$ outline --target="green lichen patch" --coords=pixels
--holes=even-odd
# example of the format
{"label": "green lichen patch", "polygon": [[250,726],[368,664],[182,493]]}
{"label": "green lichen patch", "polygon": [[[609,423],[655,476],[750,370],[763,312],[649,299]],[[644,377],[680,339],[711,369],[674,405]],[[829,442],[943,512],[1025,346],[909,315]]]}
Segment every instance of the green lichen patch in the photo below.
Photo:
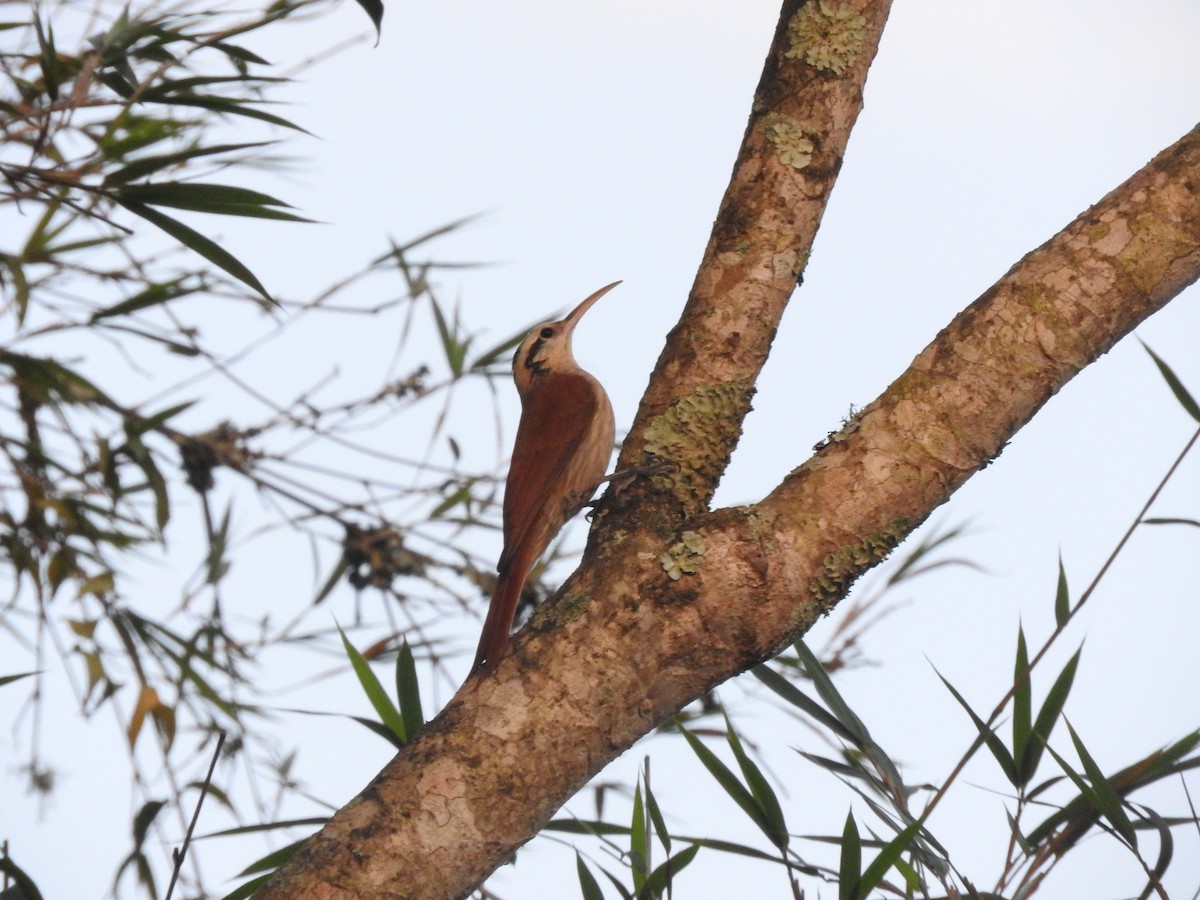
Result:
{"label": "green lichen patch", "polygon": [[867,536],[862,542],[842,548],[826,556],[822,562],[821,572],[810,582],[811,595],[822,611],[826,611],[843,597],[857,578],[887,557],[890,553],[911,530],[905,520],[896,520],[881,530]]}
{"label": "green lichen patch", "polygon": [[1135,216],[1130,223],[1131,240],[1117,257],[1119,263],[1138,288],[1147,293],[1151,292],[1165,276],[1177,258],[1195,250],[1195,240],[1176,224],[1161,216],[1147,212]]}
{"label": "green lichen patch", "polygon": [[866,37],[866,19],[847,3],[836,3],[831,0],[807,3],[793,18],[789,25],[790,45],[784,56],[790,59],[801,59],[818,70],[829,70],[839,75],[854,65]]}
{"label": "green lichen patch", "polygon": [[685,574],[695,574],[699,569],[700,562],[705,550],[705,545],[702,535],[693,531],[682,532],[681,539],[673,545],[659,558],[663,568],[671,580],[678,580]]}
{"label": "green lichen patch", "polygon": [[721,474],[740,435],[740,423],[748,407],[753,388],[741,383],[719,383],[700,386],[694,393],[677,399],[647,427],[645,434],[645,450],[649,454],[678,463],[675,474],[659,486],[673,489],[680,500],[686,500],[696,486],[703,497],[710,493],[709,488]]}
{"label": "green lichen patch", "polygon": [[794,119],[783,114],[772,114],[765,117],[762,127],[763,133],[767,140],[775,146],[776,156],[780,163],[798,170],[807,167],[811,161],[815,146],[813,142],[805,136],[800,124]]}

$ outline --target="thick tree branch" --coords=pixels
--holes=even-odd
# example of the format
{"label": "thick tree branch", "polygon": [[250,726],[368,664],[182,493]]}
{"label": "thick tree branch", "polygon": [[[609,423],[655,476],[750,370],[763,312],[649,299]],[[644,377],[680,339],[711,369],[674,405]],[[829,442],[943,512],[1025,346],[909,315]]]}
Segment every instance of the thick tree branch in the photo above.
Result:
{"label": "thick tree branch", "polygon": [[[675,329],[625,458],[678,457],[681,475],[656,478],[610,502],[580,571],[522,635],[492,677],[468,682],[446,709],[259,894],[260,898],[453,897],[465,894],[528,839],[601,767],[691,700],[795,639],[846,593],[854,579],[882,557],[1000,449],[1065,382],[1200,275],[1200,131],[1196,129],[1018,265],[952,322],[885,393],[758,505],[706,513],[707,485],[719,478],[775,324],[764,310],[782,309],[785,278],[765,262],[781,250],[757,248],[754,265],[736,261],[737,247],[721,249],[727,199],[708,257],[728,266],[724,277],[703,273],[689,302],[688,327]],[[725,377],[733,380],[735,424],[707,444],[688,438],[685,396],[709,426],[715,419],[704,402],[721,400]],[[759,176],[740,182],[735,179],[763,211],[786,185],[764,164]],[[693,466],[696,451],[709,461]]]}
{"label": "thick tree branch", "polygon": [[665,547],[652,525],[614,536],[593,550],[555,603],[534,620],[492,678],[469,682],[446,709],[282,871],[261,897],[449,897],[463,895],[534,834],[594,773],[656,725],[712,686],[754,664],[805,631],[852,583],[977,470],[1069,379],[1200,275],[1200,132],[1197,128],[1025,260],[952,322],[880,398],[757,506],[701,514],[688,523],[693,534]]}
{"label": "thick tree branch", "polygon": [[652,466],[659,458],[686,462],[670,480],[638,494],[636,508],[674,519],[706,510],[737,443],[757,381],[783,313],[801,278],[839,171],[851,131],[862,108],[863,87],[891,6],[890,0],[854,0],[850,3],[785,0],[735,165],[686,306],[667,340],[621,455],[619,467]]}

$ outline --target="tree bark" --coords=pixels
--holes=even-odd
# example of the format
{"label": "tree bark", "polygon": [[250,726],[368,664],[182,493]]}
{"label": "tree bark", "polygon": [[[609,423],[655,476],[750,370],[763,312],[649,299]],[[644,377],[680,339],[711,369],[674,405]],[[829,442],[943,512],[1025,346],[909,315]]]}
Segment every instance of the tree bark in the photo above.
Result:
{"label": "tree bark", "polygon": [[[533,835],[603,766],[692,700],[796,640],[875,564],[1000,450],[1062,385],[1200,275],[1200,128],[1195,129],[1038,249],[954,319],[891,386],[756,505],[710,511],[707,504],[732,452],[780,314],[799,277],[837,171],[889,4],[879,2],[806,4],[786,1],[738,162],[682,320],[670,336],[622,455],[621,465],[657,465],[655,474],[605,498],[580,569],[520,635],[492,677],[469,680],[445,709],[257,895],[261,898],[443,898],[464,896]],[[797,33],[838,24],[801,22],[804,16],[841,16],[851,6],[862,14],[834,47],[858,46],[850,61],[797,41]]]}

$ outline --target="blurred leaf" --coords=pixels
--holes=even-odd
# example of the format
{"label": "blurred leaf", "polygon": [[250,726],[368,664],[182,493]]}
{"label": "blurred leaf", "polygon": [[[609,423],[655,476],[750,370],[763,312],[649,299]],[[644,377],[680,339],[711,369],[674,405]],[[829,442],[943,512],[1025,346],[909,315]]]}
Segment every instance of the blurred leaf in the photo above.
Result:
{"label": "blurred leaf", "polygon": [[130,162],[124,166],[107,174],[104,183],[108,186],[122,184],[148,176],[165,168],[189,162],[202,157],[235,152],[242,150],[273,145],[276,141],[261,141],[216,145],[208,147],[195,146],[171,153],[151,155]]}
{"label": "blurred leaf", "polygon": [[911,823],[886,844],[862,874],[859,884],[859,896],[864,898],[879,885],[892,867],[896,867],[905,873],[906,884],[910,882],[908,872],[903,871],[909,867],[901,866],[903,854],[910,850],[922,827],[922,819]]}
{"label": "blurred leaf", "polygon": [[1072,656],[1059,674],[1044,701],[1033,726],[1034,739],[1027,742],[1021,755],[1018,759],[1019,786],[1023,787],[1033,778],[1040,764],[1044,749],[1061,714],[1071,690],[1082,652],[1080,647]]}
{"label": "blurred leaf", "polygon": [[37,8],[35,6],[33,21],[40,51],[40,61],[46,93],[51,101],[58,101],[58,86],[62,79],[62,70],[55,45],[52,25],[44,30]]}
{"label": "blurred leaf", "polygon": [[[233,828],[225,829],[203,835],[200,839],[233,836],[241,836],[294,828],[299,827],[323,827],[330,819],[326,816],[296,818],[270,822],[237,826]],[[248,873],[244,870],[242,876]]]}
{"label": "blurred leaf", "polygon": [[114,195],[116,200],[127,207],[133,205],[162,206],[212,214],[264,218],[300,222],[313,221],[272,207],[290,207],[285,203],[264,193],[234,186],[194,182],[160,182],[132,184],[121,187]]}
{"label": "blurred leaf", "polygon": [[1056,627],[1060,629],[1064,627],[1068,621],[1071,615],[1069,588],[1060,552],[1059,559],[1058,576],[1054,609],[1055,613]]}
{"label": "blurred leaf", "polygon": [[1153,828],[1158,837],[1159,851],[1157,860],[1149,872],[1150,878],[1139,899],[1148,898],[1152,896],[1154,892],[1162,887],[1161,880],[1166,873],[1174,854],[1174,843],[1169,824],[1154,810],[1145,807],[1144,813],[1146,822]]}
{"label": "blurred leaf", "polygon": [[744,778],[754,797],[756,804],[769,828],[766,833],[769,840],[782,852],[786,852],[789,842],[789,836],[784,815],[775,792],[758,767],[747,755],[738,736],[726,713],[725,717],[728,741],[741,770]]}
{"label": "blurred leaf", "polygon": [[237,100],[216,96],[193,94],[167,94],[159,98],[148,97],[147,100],[175,106],[187,106],[201,108],[215,112],[246,117],[276,125],[304,133],[309,134],[305,129],[283,118],[246,105],[246,101]]}
{"label": "blurred leaf", "polygon": [[457,337],[458,326],[457,315],[453,327],[448,322],[435,298],[431,295],[430,300],[443,352],[452,376],[456,378],[461,377],[464,371],[464,362],[469,342],[460,342]]}
{"label": "blurred leaf", "polygon": [[1141,524],[1156,525],[1187,525],[1200,528],[1200,520],[1181,518],[1149,518],[1141,520]]}
{"label": "blurred leaf", "polygon": [[37,674],[37,672],[31,671],[17,674],[0,676],[0,687]]}
{"label": "blurred leaf", "polygon": [[402,715],[392,702],[368,663],[362,655],[349,641],[339,625],[338,629],[347,656],[364,692],[383,723],[401,743],[407,743],[409,736]]}
{"label": "blurred leaf", "polygon": [[170,503],[166,483],[151,453],[142,441],[135,423],[126,423],[126,442],[125,447],[130,457],[146,477],[148,486],[153,494],[155,502],[155,515],[157,527],[160,534],[170,518]]}
{"label": "blurred leaf", "polygon": [[650,873],[643,888],[638,895],[639,900],[655,900],[670,891],[674,877],[693,861],[700,849],[699,844],[693,844],[672,856]]}
{"label": "blurred leaf", "polygon": [[605,875],[621,897],[625,900],[634,900],[634,895],[627,889],[624,886],[619,879],[606,869],[601,868],[601,872]]}
{"label": "blurred leaf", "polygon": [[1145,342],[1141,342],[1143,347],[1152,358],[1164,379],[1183,408],[1195,421],[1200,422],[1200,406],[1173,371]]}
{"label": "blurred leaf", "polygon": [[581,855],[576,850],[576,867],[583,900],[604,900],[603,894],[598,883],[587,867]]}
{"label": "blurred leaf", "polygon": [[[5,877],[6,884],[10,878],[13,883],[14,897],[23,900],[43,900],[43,897],[32,878],[19,867],[7,853],[7,840],[0,848],[0,871]],[[8,893],[7,888],[4,893]]]}
{"label": "blurred leaf", "polygon": [[546,824],[545,830],[555,831],[563,833],[596,836],[626,836],[630,834],[630,828],[627,826],[595,820],[583,820],[575,818],[568,819],[554,819]]}
{"label": "blurred leaf", "polygon": [[18,324],[23,323],[27,311],[30,294],[30,288],[22,265],[19,259],[9,255],[0,255],[0,261],[8,268],[12,283],[14,305],[17,311],[17,318]]}
{"label": "blurred leaf", "polygon": [[679,730],[693,751],[718,784],[773,843],[773,824],[758,804],[752,793],[744,787],[735,774],[697,737],[680,725]]}
{"label": "blurred leaf", "polygon": [[935,669],[935,673],[968,714],[977,728],[978,734],[977,742],[982,742],[986,744],[1007,778],[1014,785],[1018,785],[1018,776],[1015,763],[1010,753],[995,733],[973,710],[953,685]]}
{"label": "blurred leaf", "polygon": [[646,808],[655,831],[668,856],[672,848],[672,839],[659,806],[647,781],[645,800]]}
{"label": "blurred leaf", "polygon": [[[1019,624],[1013,686],[1012,757],[1017,762],[1023,761],[1032,734],[1032,672],[1030,668],[1026,641],[1022,626]],[[1018,778],[1022,784],[1028,780],[1018,765]]]}
{"label": "blurred leaf", "polygon": [[[1136,848],[1137,843],[1136,833],[1125,811],[1120,797],[1082,742],[1068,720],[1067,727],[1088,779],[1098,809],[1122,838],[1132,847]],[[1067,770],[1069,776],[1073,774]]]}
{"label": "blurred leaf", "polygon": [[125,208],[155,225],[182,244],[200,255],[235,278],[253,289],[270,302],[275,303],[263,286],[248,268],[213,241],[179,222],[147,206],[118,200]]}
{"label": "blurred leaf", "polygon": [[841,696],[819,660],[801,639],[793,645],[800,661],[822,700],[848,733],[852,742],[867,755],[885,783],[897,799],[902,799],[904,787],[903,780],[895,763],[873,739],[865,725]]}
{"label": "blurred leaf", "polygon": [[940,533],[936,531],[923,538],[917,546],[908,552],[888,577],[886,583],[889,587],[945,567],[960,566],[977,571],[984,571],[982,567],[970,559],[963,557],[937,559],[926,564],[925,560],[944,546],[964,536],[967,532],[966,526],[960,525]]}
{"label": "blurred leaf", "polygon": [[87,578],[78,587],[76,597],[80,598],[88,594],[99,596],[113,592],[115,585],[115,580],[112,571],[105,571]]}
{"label": "blurred leaf", "polygon": [[860,880],[862,872],[862,850],[860,837],[852,810],[847,815],[842,837],[838,877],[839,900],[859,900],[863,895],[860,891]]}
{"label": "blurred leaf", "polygon": [[404,639],[397,657],[396,668],[397,693],[401,715],[407,735],[415,735],[425,723],[420,696],[420,692],[414,657],[408,641]]}
{"label": "blurred leaf", "polygon": [[431,520],[442,518],[448,511],[459,505],[469,505],[473,498],[469,485],[463,485],[450,494],[430,512],[429,516]]}
{"label": "blurred leaf", "polygon": [[[1128,796],[1138,789],[1166,778],[1172,778],[1200,768],[1200,757],[1187,757],[1200,743],[1200,731],[1194,731],[1168,747],[1154,752],[1122,769],[1108,779],[1121,796]],[[1060,854],[1081,838],[1095,821],[1098,814],[1095,807],[1088,799],[1081,795],[1068,803],[1036,827],[1027,837],[1028,843],[1036,848],[1057,832],[1056,851]],[[1060,779],[1051,779],[1029,794],[1034,796]]]}
{"label": "blurred leaf", "polygon": [[857,746],[869,742],[869,733],[862,721],[851,709],[841,696],[818,659],[803,641],[797,641],[793,646],[799,657],[800,661],[822,700]]}
{"label": "blurred leaf", "polygon": [[476,357],[470,364],[470,372],[483,372],[502,359],[506,363],[511,360],[513,353],[533,327],[539,323],[531,323],[520,331],[508,337]]}
{"label": "blurred leaf", "polygon": [[349,569],[349,564],[343,556],[337,563],[326,580],[319,589],[311,604],[314,606],[319,604],[326,599]]}
{"label": "blurred leaf", "polygon": [[255,861],[238,873],[238,877],[243,877],[261,872],[273,872],[289,860],[294,854],[299,849],[309,840],[311,836],[293,842],[269,853]]}
{"label": "blurred leaf", "polygon": [[381,0],[355,0],[367,14],[375,27],[377,32],[377,45],[378,39],[381,35],[381,25],[384,12],[384,7]]}
{"label": "blurred leaf", "polygon": [[175,299],[194,294],[204,289],[204,285],[197,282],[188,284],[185,276],[170,281],[152,284],[141,291],[109,307],[93,312],[89,319],[92,324],[104,319],[120,316],[151,307],[162,305]]}
{"label": "blurred leaf", "polygon": [[848,742],[857,744],[857,737],[825,709],[767,664],[763,664],[751,669],[752,674],[783,699],[819,722],[839,737]]}
{"label": "blurred leaf", "polygon": [[40,399],[70,404],[87,404],[100,401],[110,406],[115,405],[107,395],[85,378],[53,359],[34,357],[6,350],[0,350],[0,365],[9,365],[16,377],[24,381],[26,387],[37,392]]}
{"label": "blurred leaf", "polygon": [[635,894],[640,894],[646,883],[649,863],[649,839],[646,829],[646,820],[642,798],[640,779],[635,788],[631,818],[629,860]]}
{"label": "blurred leaf", "polygon": [[1033,847],[1025,837],[1021,830],[1020,825],[1010,812],[1006,809],[1006,816],[1011,836],[1020,848],[1022,853],[1026,855],[1031,855],[1034,851]]}
{"label": "blurred leaf", "polygon": [[270,62],[258,55],[238,45],[229,44],[225,41],[214,41],[209,45],[224,52],[228,58],[244,62],[248,62],[260,65],[269,66]]}
{"label": "blurred leaf", "polygon": [[146,715],[153,712],[161,704],[156,690],[152,686],[143,684],[141,689],[127,728],[127,737],[130,747],[134,747],[141,730]]}
{"label": "blurred leaf", "polygon": [[143,845],[153,822],[162,809],[166,805],[165,801],[152,801],[145,803],[140,809],[133,820],[132,829],[135,845],[139,847]]}
{"label": "blurred leaf", "polygon": [[273,876],[273,871],[250,880],[223,897],[222,900],[248,900],[254,896],[262,886],[264,886]]}

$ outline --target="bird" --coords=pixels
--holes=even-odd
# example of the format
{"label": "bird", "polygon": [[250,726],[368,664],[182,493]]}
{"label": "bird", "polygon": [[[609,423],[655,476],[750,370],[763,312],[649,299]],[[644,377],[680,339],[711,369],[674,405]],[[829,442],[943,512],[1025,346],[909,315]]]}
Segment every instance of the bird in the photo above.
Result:
{"label": "bird", "polygon": [[603,296],[622,282],[618,281],[596,290],[562,319],[538,325],[524,338],[513,357],[513,377],[521,402],[521,412],[503,499],[503,549],[497,565],[498,579],[491,598],[472,672],[483,675],[493,670],[507,646],[515,612],[529,572],[563,526],[588,501],[604,477],[614,444],[615,420],[610,400],[600,382],[576,363],[572,351],[572,335],[581,317]]}

